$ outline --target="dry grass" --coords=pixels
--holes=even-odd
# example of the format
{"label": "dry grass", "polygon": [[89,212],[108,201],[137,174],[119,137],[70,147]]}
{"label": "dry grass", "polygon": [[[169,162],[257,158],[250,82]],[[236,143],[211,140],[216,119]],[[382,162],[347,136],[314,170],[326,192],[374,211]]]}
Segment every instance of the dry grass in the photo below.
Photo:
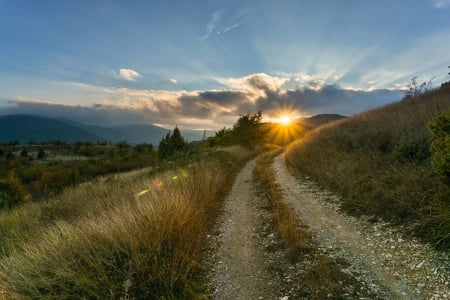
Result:
{"label": "dry grass", "polygon": [[225,152],[230,154],[234,156],[243,160],[247,160],[248,159],[254,155],[254,151],[249,150],[249,149],[238,145],[234,145],[234,146],[223,147],[219,148],[219,151]]}
{"label": "dry grass", "polygon": [[304,229],[304,227],[296,217],[293,209],[283,197],[281,190],[275,180],[275,176],[271,167],[273,157],[282,152],[282,148],[277,149],[279,150],[275,150],[261,154],[256,160],[254,172],[256,181],[262,194],[270,200],[275,224],[278,231],[288,252],[288,256],[291,261],[296,261],[300,255],[310,251],[310,249],[312,238],[308,231]]}
{"label": "dry grass", "polygon": [[[193,298],[200,287],[198,276],[203,267],[199,264],[204,247],[206,232],[216,216],[238,166],[229,154],[217,153],[215,159],[204,159],[202,163],[198,163],[150,178],[146,174],[132,178],[122,177],[71,189],[58,198],[41,205],[36,204],[28,211],[23,207],[1,215],[0,227],[7,226],[9,221],[12,227],[1,242],[11,245],[3,252],[9,254],[0,259],[0,287],[12,298],[68,298],[73,297],[95,299],[168,299]],[[31,229],[30,234],[25,231]]]}
{"label": "dry grass", "polygon": [[[448,231],[450,221],[429,213],[436,207],[450,211],[450,205],[447,200],[450,196],[449,192],[440,182],[432,169],[429,151],[430,134],[426,126],[434,116],[445,110],[450,108],[450,84],[440,89],[420,96],[411,98],[357,115],[322,127],[309,133],[306,137],[289,146],[286,153],[287,162],[296,169],[310,176],[320,183],[338,192],[343,196],[344,208],[351,213],[375,215],[405,225],[414,232],[442,247],[450,247]],[[433,224],[440,224],[438,228]]]}
{"label": "dry grass", "polygon": [[63,193],[53,198],[40,202],[31,202],[17,207],[10,211],[5,211],[0,213],[0,241],[3,247],[0,250],[0,255],[7,255],[10,251],[10,249],[39,234],[42,229],[59,221],[63,220],[67,222],[71,222],[81,217],[94,217],[105,210],[115,206],[119,200],[134,198],[135,191],[141,185],[147,185],[148,179],[145,173],[139,173],[129,176],[123,176],[120,178],[116,175],[102,178],[74,187],[67,188]]}

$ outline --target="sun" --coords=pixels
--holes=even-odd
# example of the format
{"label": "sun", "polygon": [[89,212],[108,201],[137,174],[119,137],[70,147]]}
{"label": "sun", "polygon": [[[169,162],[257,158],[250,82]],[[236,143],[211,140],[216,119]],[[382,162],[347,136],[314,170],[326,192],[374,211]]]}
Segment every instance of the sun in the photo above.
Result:
{"label": "sun", "polygon": [[279,123],[286,126],[287,126],[288,124],[289,126],[292,121],[291,117],[290,117],[286,115],[279,118]]}
{"label": "sun", "polygon": [[289,111],[285,111],[281,113],[276,115],[267,125],[267,139],[268,143],[275,144],[281,146],[285,146],[297,139],[300,138],[303,132],[303,129],[299,122],[295,121],[297,120],[294,114]]}

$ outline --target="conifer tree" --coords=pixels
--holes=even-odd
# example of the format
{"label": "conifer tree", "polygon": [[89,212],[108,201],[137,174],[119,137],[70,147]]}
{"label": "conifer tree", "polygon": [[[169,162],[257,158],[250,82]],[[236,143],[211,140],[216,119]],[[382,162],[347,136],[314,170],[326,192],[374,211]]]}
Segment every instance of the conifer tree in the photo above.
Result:
{"label": "conifer tree", "polygon": [[176,126],[173,131],[173,134],[169,131],[165,137],[160,141],[158,150],[159,152],[159,158],[164,159],[179,153],[183,153],[186,149],[187,143],[186,141],[181,134],[181,133],[178,127]]}
{"label": "conifer tree", "polygon": [[185,140],[182,136],[180,131],[178,127],[176,126],[174,129],[173,134],[170,140],[170,143],[175,153],[183,150],[186,145],[186,141]]}

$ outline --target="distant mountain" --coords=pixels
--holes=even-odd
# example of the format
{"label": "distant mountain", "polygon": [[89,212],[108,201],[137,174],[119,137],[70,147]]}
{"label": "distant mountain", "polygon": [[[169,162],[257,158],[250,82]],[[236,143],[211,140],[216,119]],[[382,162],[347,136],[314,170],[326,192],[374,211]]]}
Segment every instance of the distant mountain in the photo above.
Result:
{"label": "distant mountain", "polygon": [[[132,144],[143,143],[151,143],[156,146],[158,145],[160,141],[168,132],[174,130],[154,125],[139,124],[129,125],[120,125],[112,127],[105,127],[76,124],[81,128],[96,135],[104,137],[104,139],[113,142],[126,141]],[[182,136],[189,141],[195,141],[203,139],[203,131],[197,130],[180,129]],[[212,135],[213,132],[207,130],[207,136]]]}
{"label": "distant mountain", "polygon": [[[157,146],[162,138],[166,135],[169,129],[153,125],[125,125],[110,127],[106,127],[87,125],[68,120],[58,120],[28,115],[9,115],[5,116],[0,116],[0,142],[17,140],[23,143],[28,143],[29,141],[42,142],[57,140],[65,141],[70,143],[77,142],[104,140],[113,142],[126,141],[131,144],[144,143],[151,143]],[[188,130],[181,129],[182,135],[189,141],[201,140],[203,136],[203,131]],[[212,132],[208,130],[207,135],[211,135]]]}
{"label": "distant mountain", "polygon": [[79,126],[85,130],[102,137],[105,140],[113,142],[127,141],[127,142],[132,144],[143,143],[151,143],[156,146],[162,138],[169,130],[158,126],[150,125],[126,125],[111,127],[105,127],[85,125],[79,124]]}
{"label": "distant mountain", "polygon": [[80,141],[95,141],[101,139],[99,136],[75,126],[70,125],[63,121],[27,115],[8,115],[6,116],[0,116],[0,141],[5,142],[13,140],[17,140],[22,143],[27,143],[31,141],[39,142],[57,140],[65,141],[70,143]]}

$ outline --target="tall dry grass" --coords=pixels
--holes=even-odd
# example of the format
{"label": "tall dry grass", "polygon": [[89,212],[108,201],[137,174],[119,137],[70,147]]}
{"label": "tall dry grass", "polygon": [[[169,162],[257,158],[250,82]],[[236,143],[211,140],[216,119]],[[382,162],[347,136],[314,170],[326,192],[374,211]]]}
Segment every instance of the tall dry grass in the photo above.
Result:
{"label": "tall dry grass", "polygon": [[[10,298],[47,298],[52,299],[77,298],[102,299],[169,299],[192,298],[201,288],[198,276],[202,269],[200,262],[204,250],[206,233],[218,212],[224,197],[241,162],[236,163],[236,158],[219,152],[214,159],[210,159],[152,177],[144,175],[133,178],[117,178],[114,182],[89,185],[68,191],[63,198],[53,200],[69,213],[58,212],[56,203],[48,213],[50,221],[45,224],[38,222],[46,219],[41,214],[49,208],[35,208],[35,220],[26,226],[37,222],[40,229],[29,235],[16,223],[16,235],[27,237],[14,239],[10,232],[12,246],[0,260],[0,287]],[[6,224],[5,220],[14,218],[3,214],[1,226]],[[21,212],[20,217],[25,216],[26,212]],[[84,204],[76,204],[77,199]]]}
{"label": "tall dry grass", "polygon": [[64,221],[71,222],[81,217],[89,216],[94,217],[105,210],[115,206],[117,201],[134,197],[134,192],[141,184],[145,185],[148,180],[147,172],[133,172],[131,173],[125,173],[119,177],[117,175],[104,177],[80,185],[76,187],[70,187],[64,190],[61,194],[43,201],[26,203],[9,211],[4,211],[0,212],[0,243],[2,246],[0,249],[0,257],[3,255],[8,255],[12,248],[37,235],[48,226],[54,224],[59,221]]}
{"label": "tall dry grass", "polygon": [[255,163],[254,171],[254,177],[260,193],[270,201],[274,221],[276,228],[280,235],[287,250],[288,257],[291,261],[295,261],[299,259],[301,255],[310,251],[312,241],[312,237],[309,232],[304,229],[304,227],[296,217],[295,212],[285,199],[275,179],[275,175],[271,166],[274,156],[281,153],[283,149],[281,147],[271,151],[260,154]]}
{"label": "tall dry grass", "polygon": [[322,127],[309,133],[306,137],[289,146],[286,153],[286,158],[289,165],[312,177],[319,183],[335,190],[343,196],[343,208],[352,213],[376,215],[397,223],[407,226],[409,230],[442,247],[450,247],[448,232],[450,221],[429,213],[436,207],[450,211],[449,193],[436,176],[432,169],[429,150],[430,134],[427,125],[434,116],[450,108],[450,84],[439,89],[416,97],[407,98],[399,102],[381,107]]}

